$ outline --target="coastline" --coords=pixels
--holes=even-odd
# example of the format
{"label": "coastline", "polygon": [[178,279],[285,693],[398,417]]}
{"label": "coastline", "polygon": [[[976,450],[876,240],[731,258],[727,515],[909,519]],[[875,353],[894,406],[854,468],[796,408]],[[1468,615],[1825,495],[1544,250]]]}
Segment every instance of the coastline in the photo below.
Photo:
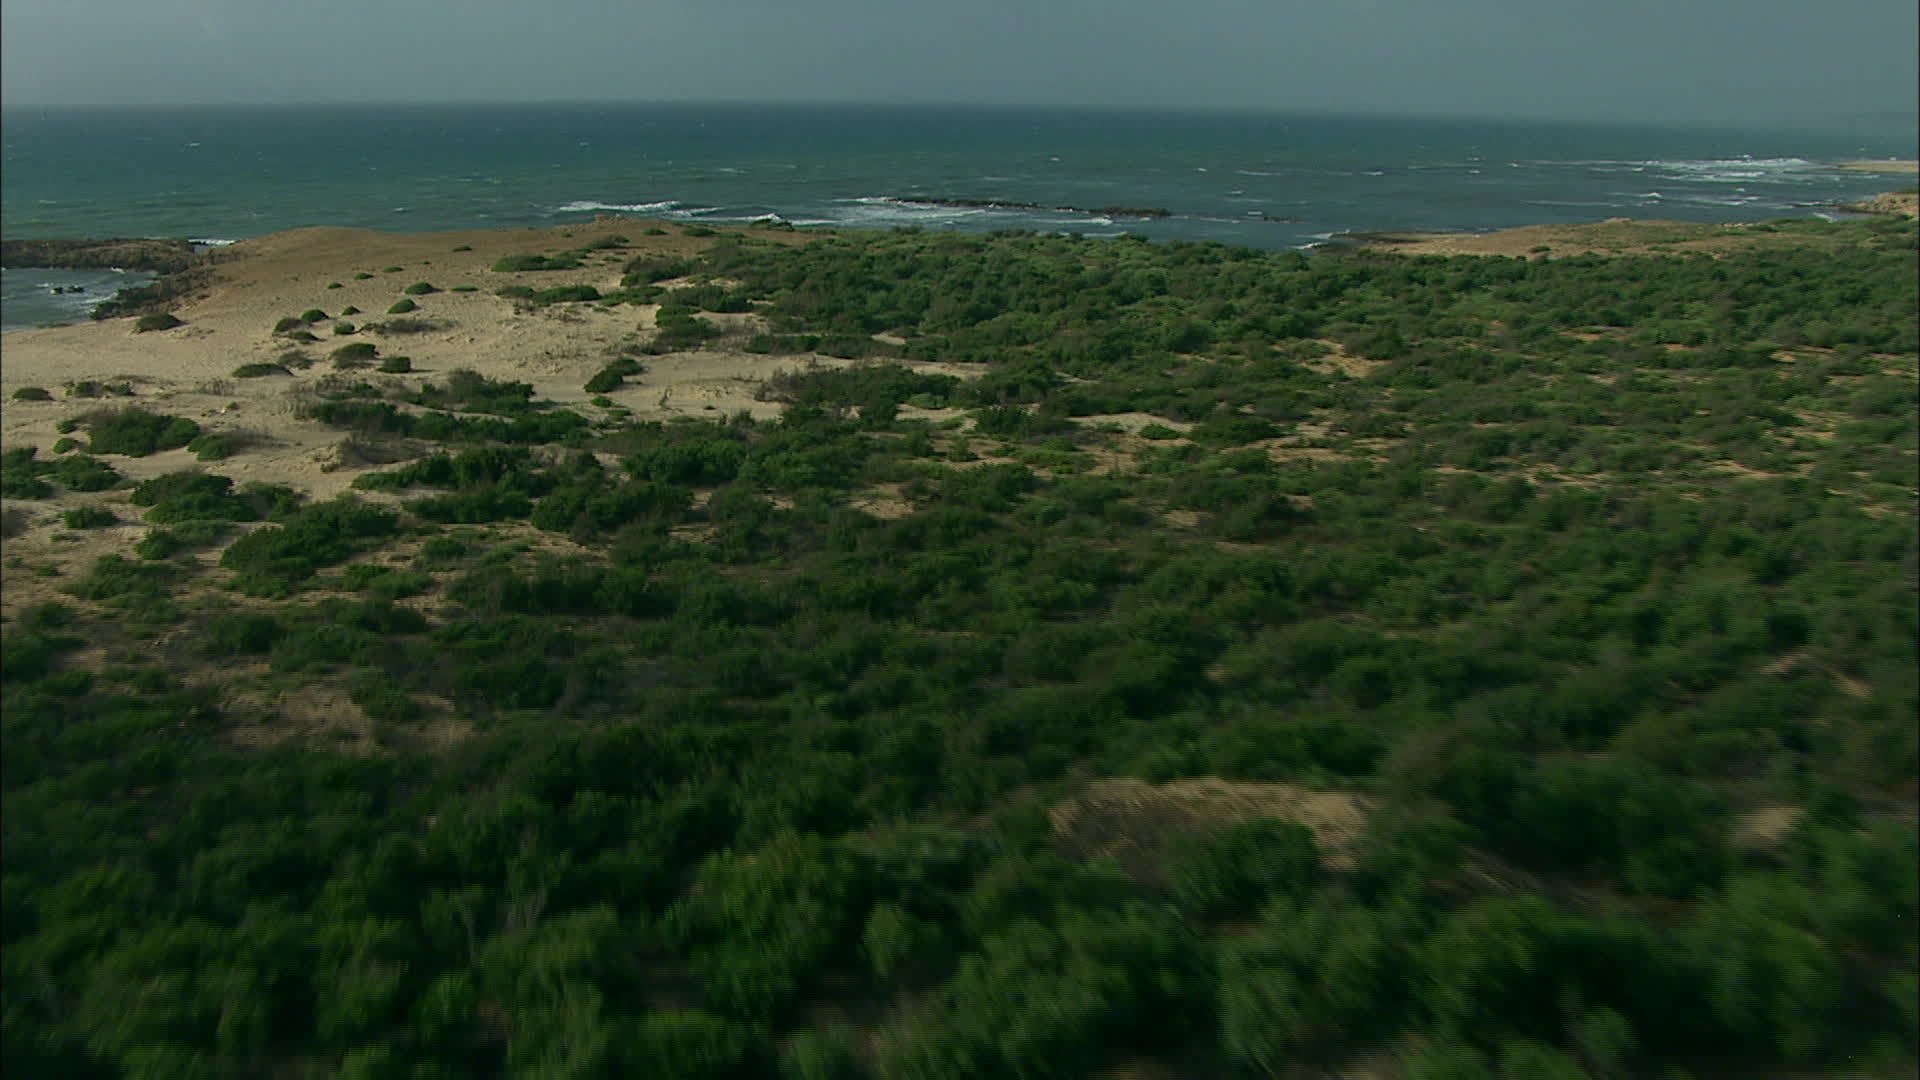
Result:
{"label": "coastline", "polygon": [[[1818,218],[1712,224],[1666,219],[1616,217],[1597,222],[1569,224],[1535,224],[1482,232],[1357,232],[1337,236],[1321,249],[1331,251],[1387,251],[1411,255],[1475,255],[1516,257],[1543,256],[1720,253],[1804,242],[1786,223]],[[1835,204],[1834,209],[1856,216],[1920,216],[1920,196],[1908,191],[1883,193],[1863,202]]]}

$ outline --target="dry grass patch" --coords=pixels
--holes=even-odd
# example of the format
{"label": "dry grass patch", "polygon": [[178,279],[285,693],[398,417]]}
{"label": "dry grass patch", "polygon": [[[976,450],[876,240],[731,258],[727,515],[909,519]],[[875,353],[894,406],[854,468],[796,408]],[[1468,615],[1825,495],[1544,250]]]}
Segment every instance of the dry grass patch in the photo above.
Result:
{"label": "dry grass patch", "polygon": [[878,484],[867,490],[856,494],[849,501],[850,506],[882,520],[893,520],[910,516],[914,511],[914,504],[903,495],[904,485],[899,483]]}
{"label": "dry grass patch", "polygon": [[1205,776],[1156,786],[1131,777],[1097,780],[1050,812],[1055,840],[1062,849],[1080,858],[1111,858],[1136,879],[1153,882],[1161,879],[1160,863],[1169,841],[1178,836],[1254,820],[1269,819],[1296,822],[1312,830],[1329,870],[1354,870],[1370,804],[1364,797],[1350,792],[1318,791],[1291,784],[1238,783]]}
{"label": "dry grass patch", "polygon": [[1757,808],[1741,814],[1734,826],[1731,839],[1734,846],[1742,849],[1768,851],[1778,849],[1797,826],[1806,813],[1805,808],[1789,805],[1777,805]]}

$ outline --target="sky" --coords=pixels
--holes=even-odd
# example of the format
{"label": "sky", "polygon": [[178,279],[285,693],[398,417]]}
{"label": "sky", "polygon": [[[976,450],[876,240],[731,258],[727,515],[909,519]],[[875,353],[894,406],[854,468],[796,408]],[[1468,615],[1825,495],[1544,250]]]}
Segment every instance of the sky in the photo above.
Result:
{"label": "sky", "polygon": [[5,0],[0,5],[0,96],[8,105],[470,101],[781,101],[1216,107],[1290,111],[1411,113],[1898,132],[1913,127],[1920,14],[1912,0],[1316,0],[942,0],[338,0],[318,5],[255,0]]}

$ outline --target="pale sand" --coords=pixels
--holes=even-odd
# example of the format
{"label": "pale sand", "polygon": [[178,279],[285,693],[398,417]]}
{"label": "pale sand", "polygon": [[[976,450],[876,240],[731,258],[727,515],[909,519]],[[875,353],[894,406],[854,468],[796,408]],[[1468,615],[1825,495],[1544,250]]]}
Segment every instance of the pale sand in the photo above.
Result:
{"label": "pale sand", "polygon": [[1920,161],[1908,160],[1854,160],[1835,163],[1838,167],[1851,170],[1890,173],[1904,173],[1909,174],[1920,173]]}
{"label": "pale sand", "polygon": [[[135,334],[131,318],[0,336],[0,447],[38,446],[41,459],[51,458],[59,421],[96,408],[130,403],[196,420],[206,431],[243,430],[263,434],[268,443],[204,467],[184,448],[143,458],[106,458],[134,481],[187,468],[208,468],[236,480],[285,483],[322,499],[344,491],[362,468],[336,467],[334,450],[346,433],[295,416],[316,382],[335,373],[326,354],[345,342],[373,341],[384,355],[407,355],[417,372],[406,376],[353,373],[376,383],[399,379],[414,387],[459,368],[533,384],[536,397],[600,418],[583,385],[622,345],[646,341],[653,327],[655,307],[566,304],[534,309],[493,294],[500,286],[590,283],[605,291],[617,287],[625,262],[640,255],[695,254],[724,237],[744,233],[782,243],[805,243],[809,235],[767,230],[727,230],[712,238],[642,235],[651,221],[607,219],[563,228],[397,234],[342,228],[308,228],[246,240],[227,248],[207,289],[174,308],[186,324],[170,331]],[[708,349],[639,358],[648,370],[608,396],[639,418],[720,418],[743,410],[763,419],[778,415],[781,405],[754,399],[759,381],[783,369],[848,363],[827,357],[753,355],[739,350],[743,337],[763,322],[754,314],[706,314],[730,334]],[[33,526],[6,544],[8,556],[50,556],[70,567],[108,550],[122,550],[141,535],[139,508],[127,506],[125,489],[88,495],[65,493],[52,500],[6,500],[6,508],[26,512]],[[384,312],[415,281],[428,281],[443,291],[419,297],[411,317],[449,321],[448,329],[417,334],[332,336],[330,320],[312,328],[323,340],[303,348],[320,362],[291,376],[235,379],[235,367],[274,359],[293,345],[270,332],[277,320],[317,307],[334,316],[349,305],[364,309],[349,319],[359,325],[391,318]],[[625,249],[592,252],[578,270],[495,274],[489,267],[503,255],[559,252],[616,232],[632,241]],[[56,540],[59,512],[86,503],[107,505],[129,524]],[[66,398],[66,384],[88,380],[134,382],[135,398]],[[48,402],[13,401],[13,392],[30,385],[53,392]],[[448,292],[456,285],[477,285],[478,292]],[[356,270],[375,275],[356,282]]]}

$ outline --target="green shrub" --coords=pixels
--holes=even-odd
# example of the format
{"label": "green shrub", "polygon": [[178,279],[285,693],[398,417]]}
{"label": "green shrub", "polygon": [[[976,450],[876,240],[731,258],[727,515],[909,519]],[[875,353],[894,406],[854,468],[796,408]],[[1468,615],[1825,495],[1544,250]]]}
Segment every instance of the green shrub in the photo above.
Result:
{"label": "green shrub", "polygon": [[375,275],[369,272],[356,272],[353,276],[355,280],[367,280],[373,278]]}
{"label": "green shrub", "polygon": [[197,636],[200,647],[205,655],[216,658],[265,655],[285,635],[286,629],[274,615],[260,613],[216,614],[200,627]]}
{"label": "green shrub", "polygon": [[1236,446],[1273,437],[1279,433],[1278,427],[1265,418],[1257,415],[1234,412],[1216,413],[1190,429],[1189,437],[1198,443],[1215,446]]}
{"label": "green shrub", "polygon": [[536,292],[531,286],[511,285],[496,290],[496,295],[503,298],[516,299],[532,299]]}
{"label": "green shrub", "polygon": [[691,225],[685,227],[681,230],[683,235],[702,238],[719,235],[715,229],[702,225]]}
{"label": "green shrub", "polygon": [[275,324],[272,332],[277,335],[289,333],[307,324],[301,318],[289,316],[279,319]]}
{"label": "green shrub", "polygon": [[440,291],[436,286],[424,281],[411,283],[403,289],[403,293],[409,296],[418,296],[431,294]]}
{"label": "green shrub", "polygon": [[85,421],[90,438],[89,449],[94,454],[118,454],[134,457],[142,457],[157,452],[185,446],[201,433],[199,425],[190,419],[151,412],[134,406],[91,414]]}
{"label": "green shrub", "polygon": [[624,383],[624,377],[610,366],[601,370],[591,377],[584,385],[584,390],[591,394],[604,394],[619,389]]}
{"label": "green shrub", "polygon": [[348,336],[357,332],[357,328],[355,324],[349,321],[342,320],[335,323],[332,328],[332,332],[337,336]]}
{"label": "green shrub", "polygon": [[[92,492],[110,489],[122,481],[122,476],[108,464],[88,455],[82,454],[63,458],[46,466],[45,472],[70,490],[81,492]],[[60,444],[56,442],[56,452],[65,452],[58,449]],[[74,440],[60,440],[72,445]]]}
{"label": "green shrub", "polygon": [[46,464],[36,461],[37,447],[27,446],[6,451],[0,458],[0,495],[13,498],[47,499],[53,495],[53,488],[40,475],[47,470]]}
{"label": "green shrub", "polygon": [[171,313],[151,313],[142,316],[136,321],[135,332],[165,331],[183,325],[183,321]]}
{"label": "green shrub", "polygon": [[458,293],[470,293],[479,291],[477,286],[467,284],[452,286],[450,291]]}
{"label": "green shrub", "polygon": [[310,344],[318,342],[320,339],[309,330],[301,329],[292,332],[286,335],[289,339],[300,343]]}
{"label": "green shrub", "polygon": [[279,375],[291,375],[289,368],[282,364],[266,362],[251,362],[238,367],[233,371],[233,375],[238,378],[254,378]]}
{"label": "green shrub", "polygon": [[346,370],[370,366],[377,357],[378,349],[373,343],[359,342],[335,348],[329,355],[332,362],[336,369]]}
{"label": "green shrub", "polygon": [[366,329],[378,335],[424,333],[448,328],[451,323],[429,319],[400,317],[369,324]]}
{"label": "green shrub", "polygon": [[337,281],[333,282],[329,282],[325,287],[330,290],[335,289],[339,289],[344,287],[342,283]]}
{"label": "green shrub", "polygon": [[629,261],[624,267],[622,284],[628,286],[645,284],[682,277],[692,272],[694,265],[691,260],[671,257],[641,257]]}
{"label": "green shrub", "polygon": [[304,311],[300,317],[301,322],[309,325],[319,323],[330,318],[324,310],[316,308]]}
{"label": "green shrub", "polygon": [[423,713],[422,707],[383,673],[363,672],[349,681],[349,698],[371,719],[378,722],[403,724],[415,722]]}
{"label": "green shrub", "polygon": [[1299,823],[1265,820],[1234,824],[1211,834],[1181,838],[1168,851],[1166,873],[1173,894],[1182,907],[1206,919],[1248,915],[1274,895],[1295,896],[1303,894],[1320,875],[1319,855],[1311,831]]}
{"label": "green shrub", "polygon": [[66,511],[62,516],[63,523],[70,529],[86,529],[107,526],[117,523],[118,519],[111,511],[95,506],[83,506]]}
{"label": "green shrub", "polygon": [[410,358],[406,356],[390,356],[382,359],[379,364],[378,369],[381,373],[394,374],[404,374],[412,371],[412,366]]}
{"label": "green shrub", "polygon": [[575,284],[550,288],[537,291],[532,295],[535,302],[541,304],[549,304],[571,302],[587,302],[601,299],[601,295],[595,286],[583,284]]}
{"label": "green shrub", "polygon": [[456,252],[469,252],[473,250],[472,246],[467,244],[460,244],[452,248],[451,251]]}
{"label": "green shrub", "polygon": [[149,530],[134,546],[133,551],[143,559],[155,561],[165,560],[187,547],[173,531],[161,528],[155,528]]}
{"label": "green shrub", "polygon": [[65,454],[82,445],[79,441],[69,437],[60,437],[53,445],[52,452],[56,454]]}
{"label": "green shrub", "polygon": [[33,386],[26,386],[16,390],[12,396],[13,400],[20,401],[48,401],[53,399],[53,395],[47,390],[41,387]]}
{"label": "green shrub", "polygon": [[416,302],[409,298],[404,298],[390,305],[386,312],[390,315],[400,315],[417,310],[418,306]]}
{"label": "green shrub", "polygon": [[344,317],[359,314],[361,310],[357,306],[349,305],[341,310],[340,314]]}
{"label": "green shrub", "polygon": [[579,259],[570,255],[548,256],[537,254],[504,256],[493,264],[492,270],[496,272],[518,272],[575,269],[582,265]]}
{"label": "green shrub", "polygon": [[223,460],[239,452],[247,446],[249,441],[233,433],[227,432],[203,433],[189,442],[186,447],[201,461],[212,461]]}
{"label": "green shrub", "polygon": [[394,273],[401,272],[404,268],[397,265],[383,267],[381,273]]}

